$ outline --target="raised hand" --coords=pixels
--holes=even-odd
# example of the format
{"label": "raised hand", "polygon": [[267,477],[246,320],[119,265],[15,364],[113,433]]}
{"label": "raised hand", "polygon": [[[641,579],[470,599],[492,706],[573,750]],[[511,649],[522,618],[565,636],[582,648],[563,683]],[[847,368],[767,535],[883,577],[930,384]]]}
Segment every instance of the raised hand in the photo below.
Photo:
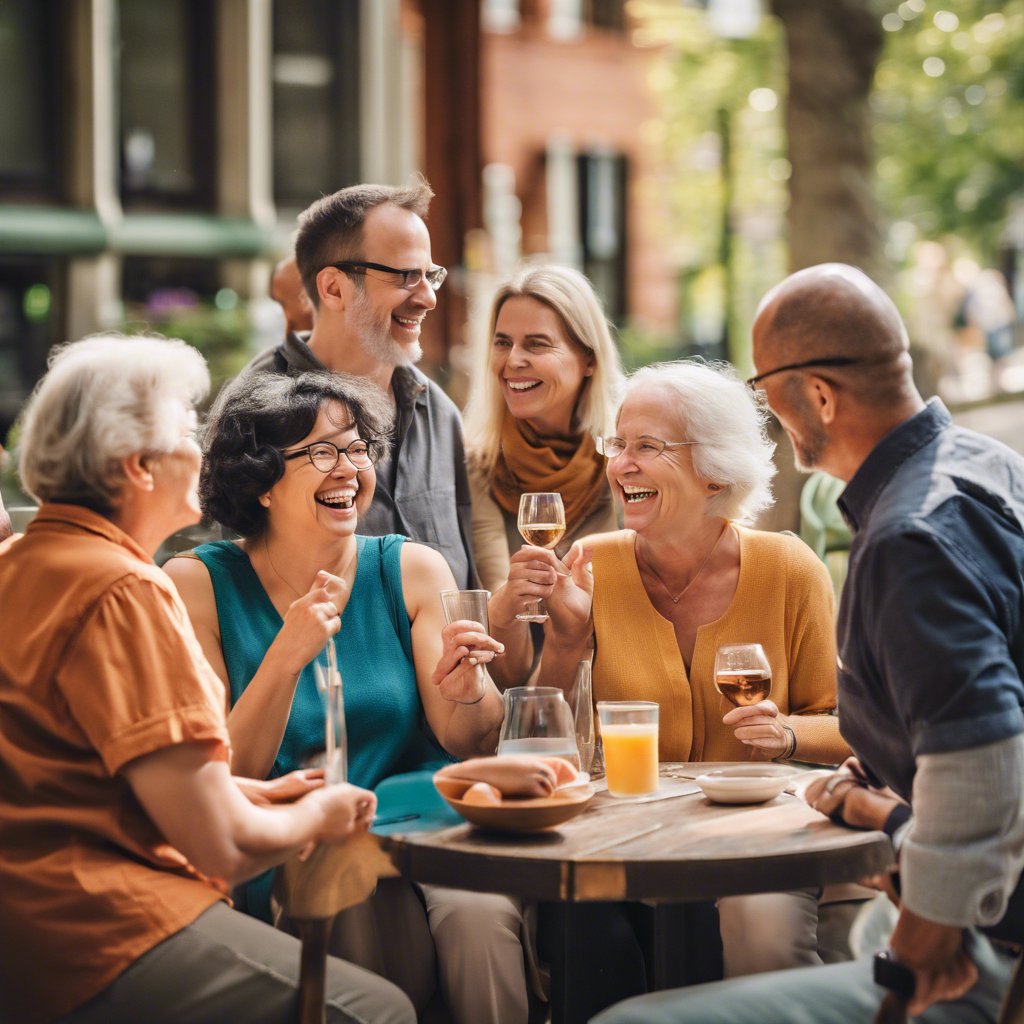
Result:
{"label": "raised hand", "polygon": [[561,570],[547,602],[550,621],[548,628],[560,638],[571,639],[582,639],[592,631],[591,613],[593,600],[594,580],[592,568],[592,549],[583,547],[581,543],[576,542],[559,565]]}
{"label": "raised hand", "polygon": [[341,628],[340,616],[349,598],[349,589],[345,580],[322,570],[317,575],[309,591],[290,605],[281,628],[272,646],[283,667],[293,674],[298,674]]}
{"label": "raised hand", "polygon": [[459,620],[445,626],[441,631],[443,649],[431,680],[445,699],[456,703],[469,704],[477,702],[483,695],[487,680],[482,666],[504,651],[504,645],[487,634],[480,623],[467,620]]}
{"label": "raised hand", "polygon": [[522,611],[526,605],[549,597],[561,571],[566,571],[552,551],[532,545],[523,545],[510,559],[509,575],[506,583],[493,594],[488,608],[492,626],[501,629],[511,628],[516,622],[516,614]]}

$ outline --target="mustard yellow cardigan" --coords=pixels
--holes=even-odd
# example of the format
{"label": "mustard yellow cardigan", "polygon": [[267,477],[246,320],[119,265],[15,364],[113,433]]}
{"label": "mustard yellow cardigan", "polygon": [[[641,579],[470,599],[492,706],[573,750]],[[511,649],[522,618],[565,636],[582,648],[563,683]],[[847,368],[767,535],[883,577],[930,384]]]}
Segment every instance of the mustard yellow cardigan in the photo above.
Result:
{"label": "mustard yellow cardigan", "polygon": [[754,755],[720,719],[732,706],[714,690],[714,660],[718,645],[753,641],[762,644],[773,671],[771,698],[782,713],[802,716],[792,723],[797,743],[796,758],[836,764],[850,753],[839,736],[836,719],[828,714],[836,706],[836,662],[833,589],[827,569],[798,537],[736,527],[740,546],[740,570],[735,596],[723,616],[699,627],[689,674],[678,646],[673,625],[656,611],[645,590],[634,554],[635,533],[627,529],[594,537],[585,542],[593,547],[595,655],[593,670],[594,700],[645,699],[660,704],[659,757],[666,761],[750,760]]}

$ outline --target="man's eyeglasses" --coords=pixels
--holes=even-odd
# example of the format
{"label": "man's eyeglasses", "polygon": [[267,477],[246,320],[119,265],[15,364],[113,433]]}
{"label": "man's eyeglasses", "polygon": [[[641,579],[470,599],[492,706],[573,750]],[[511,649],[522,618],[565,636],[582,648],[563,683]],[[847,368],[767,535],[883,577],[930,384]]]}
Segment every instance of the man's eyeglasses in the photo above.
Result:
{"label": "man's eyeglasses", "polygon": [[330,265],[344,272],[365,275],[371,270],[401,278],[401,287],[411,291],[417,288],[424,279],[435,293],[446,279],[448,272],[445,267],[434,265],[424,270],[418,268],[400,269],[377,263],[362,261],[342,261]]}
{"label": "man's eyeglasses", "polygon": [[610,459],[617,458],[630,448],[636,461],[646,461],[659,456],[667,449],[699,444],[697,441],[669,442],[651,437],[640,438],[631,445],[621,438],[596,436],[595,440],[597,451]]}
{"label": "man's eyeglasses", "polygon": [[338,464],[342,455],[346,456],[348,460],[357,471],[368,470],[384,453],[384,444],[376,439],[368,441],[360,439],[352,442],[345,448],[340,448],[332,442],[319,442],[291,451],[281,451],[285,461],[306,455],[314,467],[324,474],[332,472]]}
{"label": "man's eyeglasses", "polygon": [[814,367],[840,367],[854,365],[860,363],[861,359],[854,357],[843,357],[828,357],[784,365],[754,376],[745,381],[746,386],[751,389],[755,389],[760,382],[771,376],[784,372],[806,369]]}

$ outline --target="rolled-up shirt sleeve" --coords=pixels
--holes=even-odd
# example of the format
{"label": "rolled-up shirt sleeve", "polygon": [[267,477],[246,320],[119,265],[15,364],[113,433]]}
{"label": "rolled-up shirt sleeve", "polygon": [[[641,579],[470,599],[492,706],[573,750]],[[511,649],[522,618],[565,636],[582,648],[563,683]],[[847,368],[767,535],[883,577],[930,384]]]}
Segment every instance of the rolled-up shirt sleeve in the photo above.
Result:
{"label": "rolled-up shirt sleeve", "polygon": [[913,787],[913,817],[901,835],[900,868],[903,901],[911,911],[931,921],[952,926],[993,925],[1001,919],[1024,866],[1024,735],[1020,734],[990,744],[919,757]]}
{"label": "rolled-up shirt sleeve", "polygon": [[112,775],[133,759],[182,742],[210,742],[212,759],[228,759],[229,744],[222,685],[203,655],[185,611],[169,580],[164,587],[147,578],[128,577],[108,590],[84,619],[57,672],[57,683],[73,718]]}

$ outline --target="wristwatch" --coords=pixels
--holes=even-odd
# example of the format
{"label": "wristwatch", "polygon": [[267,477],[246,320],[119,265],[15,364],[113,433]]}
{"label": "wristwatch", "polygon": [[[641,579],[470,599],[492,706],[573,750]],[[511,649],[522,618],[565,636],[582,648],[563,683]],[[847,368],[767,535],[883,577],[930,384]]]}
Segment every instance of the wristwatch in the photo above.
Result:
{"label": "wristwatch", "polygon": [[909,1001],[913,997],[916,986],[916,976],[910,968],[896,959],[892,949],[885,949],[875,954],[873,961],[873,979],[875,983],[891,991],[905,1000]]}

